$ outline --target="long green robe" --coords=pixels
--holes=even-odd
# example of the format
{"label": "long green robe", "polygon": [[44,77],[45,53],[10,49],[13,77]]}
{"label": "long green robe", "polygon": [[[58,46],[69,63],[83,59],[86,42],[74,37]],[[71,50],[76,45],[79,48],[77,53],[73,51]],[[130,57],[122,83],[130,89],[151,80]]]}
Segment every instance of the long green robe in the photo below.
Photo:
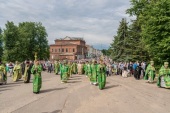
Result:
{"label": "long green robe", "polygon": [[150,79],[151,81],[148,82],[153,82],[155,78],[155,68],[149,64],[147,67],[145,74],[144,80],[146,80]]}
{"label": "long green robe", "polygon": [[39,93],[40,90],[42,85],[42,76],[41,78],[42,66],[40,65],[33,65],[32,70],[31,68],[31,72],[34,76],[33,81],[33,92],[35,93]]}
{"label": "long green robe", "polygon": [[85,64],[83,62],[82,67],[82,74],[85,74]]}
{"label": "long green robe", "polygon": [[87,75],[87,64],[84,64],[83,70],[84,68],[84,74]]}
{"label": "long green robe", "polygon": [[14,71],[13,80],[15,82],[19,79],[21,79],[22,75],[21,70],[21,66],[18,64],[17,64],[14,66],[13,73]]}
{"label": "long green robe", "polygon": [[68,66],[68,78],[72,76],[72,65],[70,64],[66,65]]}
{"label": "long green robe", "polygon": [[62,81],[62,76],[63,72],[62,74],[62,68],[63,64],[61,63],[59,64],[60,68],[60,78]]}
{"label": "long green robe", "polygon": [[31,71],[30,65],[28,64],[26,64],[25,69],[24,76],[23,80],[24,78],[24,83],[29,83],[31,74],[30,70]]}
{"label": "long green robe", "polygon": [[2,65],[0,65],[0,84],[1,84],[5,83],[6,85],[7,79],[7,72],[4,66]]}
{"label": "long green robe", "polygon": [[61,81],[65,83],[66,83],[68,79],[68,75],[69,69],[68,65],[62,65],[61,70],[62,75],[61,76]]}
{"label": "long green robe", "polygon": [[54,64],[55,74],[58,74],[59,72],[59,68],[60,66],[58,62],[57,62]]}
{"label": "long green robe", "polygon": [[77,68],[77,63],[73,63],[72,66],[72,70],[73,74],[76,74],[78,69]]}
{"label": "long green robe", "polygon": [[91,64],[88,64],[87,67],[87,75],[89,78],[90,79],[92,75],[92,71]]}
{"label": "long green robe", "polygon": [[159,71],[159,74],[157,84],[157,86],[161,87],[161,77],[165,78],[164,79],[165,84],[165,88],[170,88],[170,68],[168,68],[166,69],[163,65]]}
{"label": "long green robe", "polygon": [[102,64],[99,64],[97,67],[97,71],[98,81],[99,89],[101,89],[101,90],[105,87],[106,81],[106,66]]}
{"label": "long green robe", "polygon": [[92,74],[90,78],[90,81],[93,83],[97,83],[97,64],[92,64],[91,66],[92,70]]}

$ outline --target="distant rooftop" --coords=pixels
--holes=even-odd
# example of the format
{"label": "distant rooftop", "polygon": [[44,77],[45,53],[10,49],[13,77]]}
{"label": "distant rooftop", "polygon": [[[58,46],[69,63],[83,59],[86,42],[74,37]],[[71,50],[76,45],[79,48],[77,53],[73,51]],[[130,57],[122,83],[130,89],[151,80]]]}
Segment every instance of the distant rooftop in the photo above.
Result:
{"label": "distant rooftop", "polygon": [[67,36],[64,38],[60,38],[55,40],[79,40],[86,41],[81,37],[72,37]]}

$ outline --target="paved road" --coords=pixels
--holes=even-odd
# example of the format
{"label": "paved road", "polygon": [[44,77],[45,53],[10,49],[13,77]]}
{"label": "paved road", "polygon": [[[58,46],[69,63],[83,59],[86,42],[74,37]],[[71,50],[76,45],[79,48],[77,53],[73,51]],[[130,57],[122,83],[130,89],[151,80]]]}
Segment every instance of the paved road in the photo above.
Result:
{"label": "paved road", "polygon": [[145,82],[147,81],[141,80],[136,80],[132,77],[127,78],[123,78],[119,76],[112,76],[107,78],[107,84],[105,90],[99,90],[97,86],[93,86],[89,84],[89,80],[85,76],[81,75],[75,75],[71,78],[67,84],[61,84],[59,75],[50,74],[43,71],[42,78],[43,76],[43,82],[41,92],[40,94],[32,94],[32,83],[28,84],[24,84],[22,80],[17,82],[12,82],[10,77],[7,85],[0,86],[0,113],[60,113],[170,113],[170,90],[156,87],[156,84],[149,84]]}

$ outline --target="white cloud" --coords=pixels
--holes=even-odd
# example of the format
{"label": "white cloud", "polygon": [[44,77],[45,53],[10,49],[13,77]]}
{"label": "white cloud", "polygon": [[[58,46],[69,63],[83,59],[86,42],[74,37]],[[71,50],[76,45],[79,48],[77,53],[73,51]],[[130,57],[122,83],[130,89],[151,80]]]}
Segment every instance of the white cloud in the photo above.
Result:
{"label": "white cloud", "polygon": [[29,21],[42,22],[46,29],[47,30],[49,43],[52,44],[56,38],[61,38],[66,36],[77,37],[84,37],[84,38],[88,44],[92,44],[99,48],[102,43],[105,48],[109,46],[113,39],[113,37],[116,33],[121,18],[128,18],[130,21],[129,15],[125,14],[125,10],[130,7],[130,2],[127,0],[118,0],[120,1],[114,0],[1,0],[0,9],[0,27],[4,28],[4,26],[7,20],[12,21],[16,24],[20,23],[18,22]]}

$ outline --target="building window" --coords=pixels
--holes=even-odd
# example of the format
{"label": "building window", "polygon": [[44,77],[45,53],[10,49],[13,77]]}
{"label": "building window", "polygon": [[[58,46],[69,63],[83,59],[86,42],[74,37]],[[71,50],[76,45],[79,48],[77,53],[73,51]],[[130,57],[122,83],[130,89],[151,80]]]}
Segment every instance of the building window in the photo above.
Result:
{"label": "building window", "polygon": [[66,52],[68,52],[68,49],[66,47]]}
{"label": "building window", "polygon": [[52,51],[53,53],[53,48]]}
{"label": "building window", "polygon": [[75,52],[75,49],[73,47],[73,52]]}
{"label": "building window", "polygon": [[62,52],[64,52],[64,49],[62,49]]}
{"label": "building window", "polygon": [[60,52],[60,49],[57,50]]}

